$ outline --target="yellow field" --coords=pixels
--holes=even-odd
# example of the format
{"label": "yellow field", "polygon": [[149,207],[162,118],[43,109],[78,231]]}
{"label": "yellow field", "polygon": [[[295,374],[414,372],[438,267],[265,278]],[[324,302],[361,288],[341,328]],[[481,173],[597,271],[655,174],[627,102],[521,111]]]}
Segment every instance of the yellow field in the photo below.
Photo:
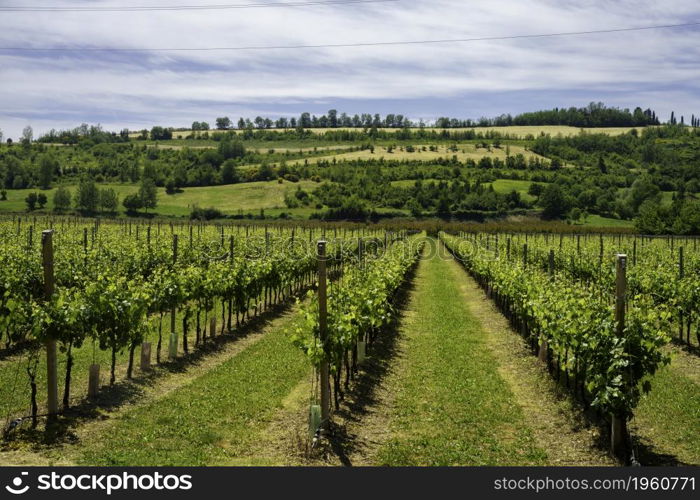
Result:
{"label": "yellow field", "polygon": [[[614,136],[620,135],[629,132],[633,127],[588,128],[582,128],[566,126],[508,126],[504,127],[485,127],[463,128],[439,129],[428,128],[428,130],[435,130],[462,131],[473,130],[476,132],[485,132],[492,131],[520,138],[523,138],[529,135],[537,136],[543,133],[554,136],[560,134],[564,136],[570,136],[577,135],[582,131],[589,133],[602,133]],[[322,134],[330,129],[311,129],[315,133]],[[383,128],[378,130],[391,132],[398,130],[394,128]],[[347,129],[339,128],[333,130],[358,130],[356,129]],[[640,131],[645,127],[636,127]],[[416,127],[410,130],[418,130]]]}
{"label": "yellow field", "polygon": [[[528,135],[536,136],[542,134],[570,136],[579,134],[583,130],[589,133],[602,133],[614,136],[623,134],[629,132],[633,127],[588,128],[582,129],[582,128],[566,126],[511,126],[507,127],[483,127],[446,129],[452,131],[474,130],[476,132],[482,132],[493,131],[520,138],[524,138]],[[173,139],[183,139],[192,133],[190,131],[173,131]],[[313,133],[322,134],[328,131],[335,130],[363,130],[352,128],[338,128],[334,129],[310,129]],[[381,128],[382,131],[394,132],[398,129],[392,128]],[[128,135],[133,138],[138,136],[139,132],[132,132]],[[217,133],[221,133],[224,131],[214,130],[210,130],[208,134]],[[231,132],[242,133],[238,129]],[[438,129],[428,128],[428,130],[444,130]],[[637,127],[640,132],[644,127]],[[284,130],[282,129],[269,129],[272,130]],[[411,130],[417,130],[416,127]]]}
{"label": "yellow field", "polygon": [[[375,148],[374,153],[369,150],[357,151],[308,159],[308,163],[312,164],[322,160],[330,160],[334,158],[338,161],[345,160],[359,160],[380,159],[401,161],[406,160],[435,161],[439,158],[451,158],[455,155],[460,162],[470,159],[478,161],[483,157],[506,159],[506,147],[498,148],[493,148],[489,151],[483,148],[477,148],[472,144],[461,144],[456,152],[451,151],[448,146],[438,146],[436,151],[422,151],[422,145],[415,145],[416,151],[411,153],[397,146],[390,154],[387,147],[380,146]],[[522,154],[527,159],[533,157],[544,158],[520,146],[509,146],[511,156]],[[289,163],[299,165],[303,164],[305,160],[298,160]]]}
{"label": "yellow field", "polygon": [[[589,133],[601,133],[613,136],[621,135],[627,133],[635,127],[586,128],[581,128],[565,126],[511,126],[509,127],[478,127],[473,129],[477,132],[482,132],[493,131],[522,138],[528,135],[538,136],[543,133],[555,136],[559,134],[566,136],[572,136],[577,135],[582,131]],[[644,127],[637,127],[638,131],[642,131]]]}
{"label": "yellow field", "polygon": [[[326,151],[343,150],[355,148],[357,146],[351,145],[336,145],[332,146],[305,147],[301,148],[278,147],[266,148],[246,148],[247,151],[263,154],[268,153],[272,148],[275,153],[284,153],[288,152],[293,153],[306,153],[318,151]],[[169,144],[166,142],[157,142],[159,143],[149,145],[149,147],[178,150],[186,148],[195,150],[200,149],[215,149],[219,146],[217,145],[191,146],[178,144]]]}

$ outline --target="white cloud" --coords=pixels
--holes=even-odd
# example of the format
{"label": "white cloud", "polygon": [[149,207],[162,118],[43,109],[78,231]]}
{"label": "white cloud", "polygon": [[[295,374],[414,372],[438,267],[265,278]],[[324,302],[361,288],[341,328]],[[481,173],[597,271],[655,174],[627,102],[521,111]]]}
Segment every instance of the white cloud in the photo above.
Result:
{"label": "white cloud", "polygon": [[[0,51],[0,126],[6,135],[17,136],[25,124],[32,123],[37,131],[99,121],[108,126],[181,125],[227,113],[232,116],[262,113],[276,115],[308,105],[313,111],[318,103],[349,103],[370,108],[372,103],[400,102],[395,111],[422,117],[432,100],[453,100],[457,110],[463,97],[483,96],[481,107],[468,116],[506,112],[497,96],[522,94],[524,102],[517,109],[532,109],[525,101],[535,93],[540,103],[553,96],[551,105],[580,105],[590,98],[622,106],[648,105],[663,114],[673,109],[700,113],[700,88],[697,65],[700,55],[696,29],[617,33],[601,35],[446,44],[292,50],[187,52],[43,54]],[[395,2],[327,7],[277,8],[237,10],[122,13],[4,13],[0,18],[0,46],[176,47],[198,47],[296,45],[500,36],[669,24],[700,20],[700,5],[693,1],[675,0],[658,3],[631,1],[472,0],[406,0]],[[162,0],[132,0],[131,5],[163,5]],[[558,102],[564,94],[574,102]],[[115,5],[112,0],[89,3]]]}

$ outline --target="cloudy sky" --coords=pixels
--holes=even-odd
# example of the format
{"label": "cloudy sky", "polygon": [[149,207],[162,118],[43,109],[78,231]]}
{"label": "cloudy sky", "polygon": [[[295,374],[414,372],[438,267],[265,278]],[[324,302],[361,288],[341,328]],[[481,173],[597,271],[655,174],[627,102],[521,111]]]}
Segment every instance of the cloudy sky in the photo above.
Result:
{"label": "cloudy sky", "polygon": [[[350,113],[391,112],[428,120],[444,115],[473,118],[555,107],[584,106],[593,100],[620,107],[651,107],[665,120],[673,109],[679,115],[700,114],[700,27],[547,38],[481,41],[466,43],[331,48],[182,52],[19,51],[11,48],[186,48],[308,45],[487,37],[595,30],[700,22],[700,2],[694,0],[635,1],[623,0],[396,0],[375,3],[211,10],[124,12],[0,12],[0,128],[6,137],[18,137],[24,125],[32,125],[36,134],[52,128],[72,128],[84,122],[112,129],[138,129],[154,125],[187,126],[194,120],[213,122],[216,117],[292,116],[304,111],[320,114],[331,108]],[[143,6],[275,3],[301,0],[167,0],[92,1],[0,0],[0,6]]]}

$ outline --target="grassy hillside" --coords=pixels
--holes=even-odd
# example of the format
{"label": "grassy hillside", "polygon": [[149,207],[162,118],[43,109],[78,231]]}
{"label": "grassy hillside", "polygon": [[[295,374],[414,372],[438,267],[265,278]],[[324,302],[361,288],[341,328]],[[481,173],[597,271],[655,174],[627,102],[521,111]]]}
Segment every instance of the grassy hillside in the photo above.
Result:
{"label": "grassy hillside", "polygon": [[[171,195],[165,193],[163,188],[158,188],[158,205],[155,211],[158,215],[175,216],[188,216],[195,205],[203,208],[214,207],[229,215],[257,212],[261,209],[274,209],[269,215],[277,215],[283,211],[297,215],[308,215],[314,210],[308,209],[287,209],[284,200],[285,193],[289,191],[293,192],[299,186],[306,190],[312,190],[317,184],[311,181],[301,181],[297,183],[272,181],[235,184],[231,185],[186,188],[183,192]],[[0,202],[0,211],[22,212],[26,210],[25,198],[29,192],[44,192],[49,199],[48,208],[52,208],[52,201],[54,189],[43,191],[35,189],[7,190],[8,200]],[[121,201],[124,197],[137,191],[139,185],[109,184],[101,184],[100,188],[113,188],[118,193],[120,204],[120,212],[124,212]],[[77,186],[68,187],[74,193]]]}

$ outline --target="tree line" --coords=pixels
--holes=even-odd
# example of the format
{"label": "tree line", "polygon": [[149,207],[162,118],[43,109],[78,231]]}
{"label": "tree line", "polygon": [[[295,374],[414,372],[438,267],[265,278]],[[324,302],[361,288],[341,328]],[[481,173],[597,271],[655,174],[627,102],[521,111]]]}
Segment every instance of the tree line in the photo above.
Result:
{"label": "tree line", "polygon": [[[464,128],[521,125],[565,125],[579,127],[641,127],[651,125],[659,125],[660,121],[654,111],[638,107],[633,110],[607,107],[602,103],[592,103],[583,108],[557,108],[519,114],[514,116],[507,114],[492,118],[462,119],[447,117],[439,117],[432,126],[436,128]],[[333,109],[319,116],[305,112],[298,117],[271,119],[258,116],[253,120],[241,117],[235,126],[229,117],[220,117],[216,119],[216,129],[225,130],[236,128],[240,130],[248,129],[321,128],[398,128],[425,127],[430,125],[421,119],[417,123],[400,114],[388,114],[384,116],[369,113],[350,115]],[[692,124],[696,122],[693,116]]]}
{"label": "tree line", "polygon": [[[267,140],[304,139],[314,135],[308,129],[361,129],[366,138],[374,139],[383,137],[381,129],[465,129],[481,127],[534,126],[570,126],[583,128],[598,127],[644,127],[662,124],[655,111],[638,107],[633,110],[608,107],[601,103],[591,103],[585,107],[556,108],[513,115],[505,114],[492,118],[466,119],[439,117],[432,123],[422,119],[416,122],[401,114],[390,113],[385,115],[365,113],[352,115],[332,109],[325,114],[317,115],[305,112],[298,117],[281,117],[274,119],[258,116],[253,119],[241,117],[235,122],[227,116],[217,117],[214,122],[217,133],[209,134],[212,129],[207,121],[194,121],[189,129],[157,126],[139,131],[135,136],[135,140],[152,140],[163,141],[172,140],[174,132],[189,131],[188,139],[204,138],[216,140],[219,132],[236,130],[244,132],[244,139]],[[70,130],[52,130],[38,138],[37,142],[50,143],[75,144],[86,142],[93,144],[107,142],[128,142],[131,138],[129,129],[124,129],[117,133],[104,131],[101,127],[84,124]],[[685,116],[678,119],[673,111],[667,124],[676,125],[686,125]],[[688,124],[691,128],[700,127],[700,118],[692,114]],[[328,137],[333,140],[351,140],[350,137]],[[267,132],[275,135],[261,135],[260,132]],[[455,139],[468,139],[468,137],[455,137]],[[277,135],[284,130],[284,136]]]}

